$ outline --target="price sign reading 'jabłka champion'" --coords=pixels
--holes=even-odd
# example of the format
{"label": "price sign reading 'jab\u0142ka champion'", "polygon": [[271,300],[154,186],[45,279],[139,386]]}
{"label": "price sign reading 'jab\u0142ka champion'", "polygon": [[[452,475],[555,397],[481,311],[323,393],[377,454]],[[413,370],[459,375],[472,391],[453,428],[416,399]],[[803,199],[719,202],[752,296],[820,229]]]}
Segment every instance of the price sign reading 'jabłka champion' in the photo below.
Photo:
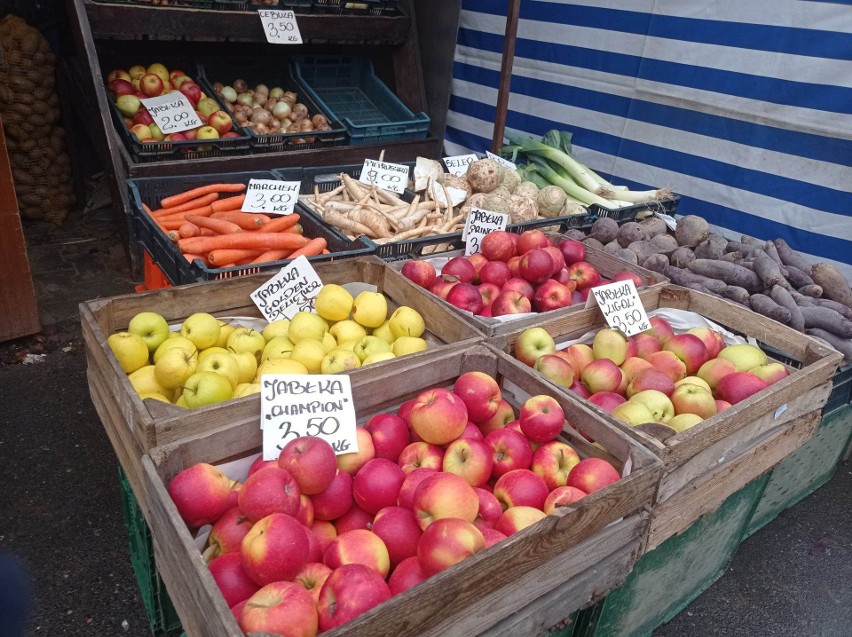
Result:
{"label": "price sign reading 'jab\u0142ka champion'", "polygon": [[607,323],[611,328],[619,330],[626,336],[631,336],[647,330],[651,327],[648,317],[633,280],[626,280],[612,283],[592,288],[591,294],[601,310]]}

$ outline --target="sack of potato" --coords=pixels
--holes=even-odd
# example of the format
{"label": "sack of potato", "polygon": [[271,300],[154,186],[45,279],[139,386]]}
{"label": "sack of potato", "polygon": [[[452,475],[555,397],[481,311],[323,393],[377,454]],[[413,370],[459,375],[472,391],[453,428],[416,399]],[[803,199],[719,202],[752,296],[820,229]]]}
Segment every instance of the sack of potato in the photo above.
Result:
{"label": "sack of potato", "polygon": [[71,176],[70,159],[65,151],[64,130],[59,124],[60,117],[59,100],[55,85],[55,58],[47,41],[38,30],[28,25],[20,17],[8,15],[0,23],[0,117],[2,117],[20,212],[22,217],[60,223],[64,220],[75,200]]}

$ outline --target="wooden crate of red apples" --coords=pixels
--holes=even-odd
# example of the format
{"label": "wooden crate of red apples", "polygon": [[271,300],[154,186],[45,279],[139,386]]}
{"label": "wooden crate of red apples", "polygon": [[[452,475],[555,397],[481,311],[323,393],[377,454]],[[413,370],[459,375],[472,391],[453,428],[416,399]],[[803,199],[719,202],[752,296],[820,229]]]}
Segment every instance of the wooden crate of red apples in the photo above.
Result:
{"label": "wooden crate of red apples", "polygon": [[[375,398],[381,385],[387,397],[387,380],[352,386],[359,415],[365,402],[396,403],[398,408],[374,414],[357,431],[359,452],[336,456],[327,442],[306,436],[286,443],[276,460],[264,461],[258,456],[239,483],[208,462],[193,459],[218,450],[209,460],[233,456],[234,445],[257,445],[257,424],[243,425],[223,434],[224,449],[209,435],[201,450],[191,440],[151,452],[158,466],[146,465],[156,497],[151,498],[152,531],[161,546],[179,547],[171,531],[196,554],[165,560],[164,577],[180,612],[183,586],[203,590],[213,608],[197,608],[183,621],[191,636],[194,621],[204,622],[204,635],[239,635],[237,630],[308,637],[345,625],[346,634],[413,635],[448,622],[454,627],[471,604],[516,583],[523,576],[542,578],[534,570],[561,553],[601,541],[596,532],[624,516],[637,546],[646,524],[636,513],[653,496],[651,487],[659,478],[659,462],[619,433],[591,422],[572,428],[574,412],[570,403],[545,393],[529,394],[550,387],[512,359],[483,345],[465,353],[441,354],[432,364],[395,375],[394,387],[404,387],[409,377],[419,389],[407,400]],[[531,586],[532,592],[517,590],[518,607],[500,603],[465,621],[470,623],[463,634],[476,634],[519,610],[544,592]],[[212,524],[202,559],[189,537],[190,531]],[[626,570],[593,583],[598,591],[626,575]],[[577,430],[596,436],[606,447],[593,447]],[[554,574],[559,585],[568,581],[570,570]],[[592,590],[578,598],[576,609],[591,600]],[[201,581],[184,581],[193,567]],[[172,585],[170,575],[182,581]]]}
{"label": "wooden crate of red apples", "polygon": [[[535,314],[584,306],[593,287],[613,281],[632,279],[639,288],[661,283],[667,279],[650,271],[624,262],[602,251],[587,247],[583,243],[534,229],[518,234],[497,230],[486,235],[481,242],[481,252],[466,256],[460,254],[446,258],[407,261],[398,266],[405,277],[448,303],[473,316],[474,323],[490,335],[502,334],[539,321]],[[505,323],[492,320],[500,317]]]}

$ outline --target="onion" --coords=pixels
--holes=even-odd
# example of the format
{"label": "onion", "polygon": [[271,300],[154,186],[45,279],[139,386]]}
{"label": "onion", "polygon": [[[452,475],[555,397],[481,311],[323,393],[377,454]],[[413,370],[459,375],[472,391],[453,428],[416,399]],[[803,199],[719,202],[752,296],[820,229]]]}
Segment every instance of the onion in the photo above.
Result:
{"label": "onion", "polygon": [[262,124],[267,125],[272,121],[272,116],[269,112],[264,109],[256,109],[252,114],[250,119],[253,123],[258,124]]}
{"label": "onion", "polygon": [[244,105],[251,105],[253,101],[251,94],[243,92],[237,95],[237,102]]}
{"label": "onion", "polygon": [[303,119],[299,125],[299,131],[306,132],[314,130],[315,127],[309,119]]}
{"label": "onion", "polygon": [[264,106],[267,102],[267,94],[262,92],[256,92],[254,96],[254,102],[260,106]]}
{"label": "onion", "polygon": [[248,119],[244,112],[238,112],[240,113],[235,113],[234,117],[238,124],[245,126],[248,121]]}
{"label": "onion", "polygon": [[281,127],[281,122],[273,118],[268,126],[270,132],[272,133],[276,133],[280,131]]}
{"label": "onion", "polygon": [[280,87],[275,87],[270,90],[269,94],[270,98],[281,98],[284,94],[284,90]]}
{"label": "onion", "polygon": [[292,124],[291,120],[287,119],[289,118],[285,118],[280,121],[280,127],[281,131],[287,131],[291,128]]}
{"label": "onion", "polygon": [[262,93],[268,96],[270,91],[268,87],[264,84],[259,84],[254,89],[255,93]]}
{"label": "onion", "polygon": [[318,113],[313,116],[311,120],[315,128],[319,128],[319,126],[323,124],[327,124],[327,118],[323,115]]}
{"label": "onion", "polygon": [[296,103],[297,97],[295,93],[288,91],[283,93],[283,100],[291,104],[291,106]]}
{"label": "onion", "polygon": [[305,118],[309,116],[309,112],[307,106],[300,103],[296,103],[292,108],[293,112],[299,116],[299,119]]}
{"label": "onion", "polygon": [[248,86],[244,79],[236,79],[232,84],[234,90],[238,93],[244,93],[248,90]]}
{"label": "onion", "polygon": [[218,82],[213,83],[213,88],[217,93],[221,93],[221,92],[224,87],[223,83]]}
{"label": "onion", "polygon": [[237,101],[238,95],[234,88],[226,86],[222,88],[220,93],[225,100],[230,103],[234,103]]}
{"label": "onion", "polygon": [[254,127],[254,131],[258,134],[260,135],[269,134],[269,130],[267,126],[265,124],[261,123],[257,123]]}
{"label": "onion", "polygon": [[274,98],[269,98],[266,103],[265,106],[267,109],[271,111],[278,102],[278,99]]}
{"label": "onion", "polygon": [[273,116],[278,120],[282,120],[286,118],[290,115],[291,111],[290,105],[285,101],[278,101],[274,106],[272,110]]}

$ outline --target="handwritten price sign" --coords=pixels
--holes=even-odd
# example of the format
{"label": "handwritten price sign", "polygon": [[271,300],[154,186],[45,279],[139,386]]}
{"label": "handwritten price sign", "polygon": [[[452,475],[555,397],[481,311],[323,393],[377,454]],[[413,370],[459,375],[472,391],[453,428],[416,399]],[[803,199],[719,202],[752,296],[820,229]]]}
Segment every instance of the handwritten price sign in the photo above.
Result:
{"label": "handwritten price sign", "polygon": [[465,247],[465,255],[468,256],[475,253],[480,252],[482,239],[491,232],[498,230],[505,230],[508,223],[509,216],[505,214],[476,208],[472,208],[467,217],[463,234],[463,238],[466,242]]}
{"label": "handwritten price sign", "polygon": [[300,181],[284,181],[257,179],[251,179],[246,190],[246,194],[241,211],[246,212],[258,213],[287,214],[292,213],[300,191]]}
{"label": "handwritten price sign", "polygon": [[303,40],[293,11],[265,10],[263,9],[258,11],[267,41],[274,44],[302,44]]}
{"label": "handwritten price sign", "polygon": [[462,176],[466,175],[469,165],[478,159],[475,154],[466,154],[462,155],[444,157],[443,161],[449,172],[456,176]]}
{"label": "handwritten price sign", "polygon": [[315,299],[323,285],[319,277],[305,256],[300,256],[250,295],[251,299],[269,322],[284,318],[290,319],[299,311],[313,312]]}
{"label": "handwritten price sign", "polygon": [[592,288],[591,293],[601,310],[609,326],[620,331],[628,337],[650,329],[651,325],[635,284],[632,280],[614,282],[609,284]]}
{"label": "handwritten price sign", "polygon": [[381,189],[393,192],[398,194],[402,194],[407,186],[409,174],[409,168],[404,165],[366,159],[359,178],[359,182],[369,185],[375,185]]}
{"label": "handwritten price sign", "polygon": [[261,376],[261,427],[263,434],[263,460],[275,460],[290,441],[307,436],[323,438],[334,448],[336,455],[358,452],[356,420],[350,377],[346,375],[316,375],[312,376],[273,374]]}
{"label": "handwritten price sign", "polygon": [[515,169],[518,167],[514,163],[499,156],[486,150],[486,157],[490,159],[507,168],[511,169]]}
{"label": "handwritten price sign", "polygon": [[200,119],[187,97],[180,93],[175,92],[151,98],[140,99],[140,101],[150,113],[155,123],[160,129],[164,135],[183,131],[203,126],[204,122]]}

